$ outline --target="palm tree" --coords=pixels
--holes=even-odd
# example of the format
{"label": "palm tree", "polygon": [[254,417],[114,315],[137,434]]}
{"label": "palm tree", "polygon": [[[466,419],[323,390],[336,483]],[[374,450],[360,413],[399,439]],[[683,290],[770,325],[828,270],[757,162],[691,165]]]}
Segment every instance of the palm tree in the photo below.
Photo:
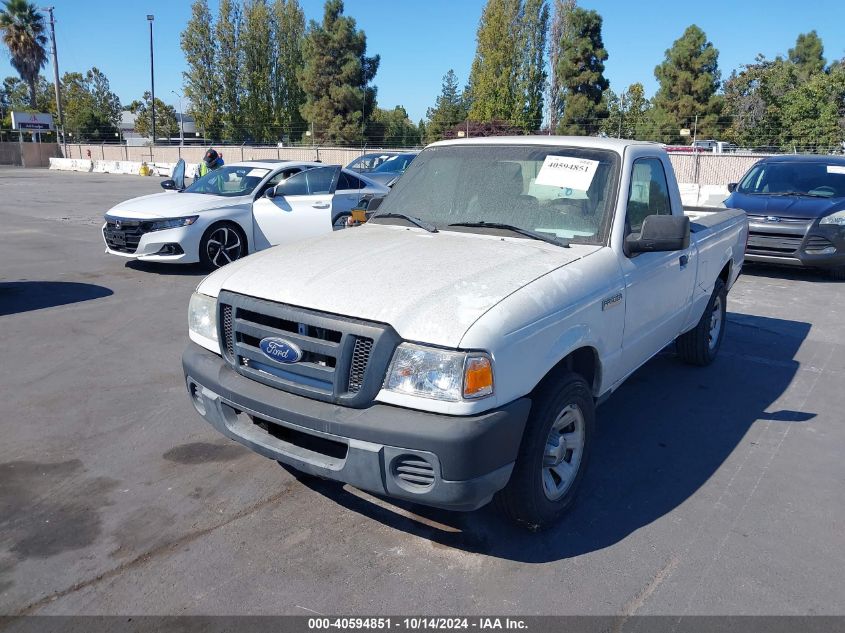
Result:
{"label": "palm tree", "polygon": [[45,26],[44,17],[39,13],[36,5],[25,0],[5,0],[5,10],[0,10],[0,29],[4,43],[10,51],[11,64],[29,86],[30,106],[37,110],[36,97],[36,84],[41,69],[47,62]]}

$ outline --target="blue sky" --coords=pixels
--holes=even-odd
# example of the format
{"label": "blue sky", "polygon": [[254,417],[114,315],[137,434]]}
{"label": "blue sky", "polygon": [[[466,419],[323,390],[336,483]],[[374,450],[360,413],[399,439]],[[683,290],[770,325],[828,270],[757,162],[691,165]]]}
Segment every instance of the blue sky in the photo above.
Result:
{"label": "blue sky", "polygon": [[[720,52],[719,63],[724,78],[739,65],[752,62],[758,52],[770,57],[786,53],[799,33],[815,29],[823,39],[827,60],[845,57],[845,3],[840,0],[814,0],[805,4],[782,0],[675,2],[660,0],[580,0],[579,5],[596,10],[604,17],[604,42],[609,54],[605,74],[616,91],[635,81],[643,82],[649,95],[657,88],[652,69],[662,60],[664,52],[691,22],[700,25]],[[463,84],[467,79],[475,48],[475,34],[484,0],[346,0],[346,11],[368,35],[368,52],[381,54],[381,65],[375,81],[380,107],[404,106],[415,121],[423,117],[439,92],[442,76],[453,67]],[[83,71],[95,65],[105,72],[124,105],[139,97],[149,86],[149,39],[146,13],[155,14],[156,96],[177,106],[172,90],[181,91],[184,62],[178,38],[191,13],[189,0],[136,0],[132,2],[89,0],[50,0],[55,7],[60,71]],[[308,19],[321,19],[322,0],[300,0]],[[5,48],[0,46],[0,77],[14,74]],[[210,0],[212,12],[216,14],[218,0]],[[48,65],[43,72],[52,80],[52,67]]]}

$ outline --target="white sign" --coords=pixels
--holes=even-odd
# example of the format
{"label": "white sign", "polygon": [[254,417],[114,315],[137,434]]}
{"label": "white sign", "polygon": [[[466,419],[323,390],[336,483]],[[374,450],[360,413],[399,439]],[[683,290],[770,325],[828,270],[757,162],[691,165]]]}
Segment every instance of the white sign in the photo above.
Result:
{"label": "white sign", "polygon": [[679,132],[680,136],[684,137],[688,137],[692,134],[688,128],[683,128],[679,130]]}
{"label": "white sign", "polygon": [[263,178],[270,171],[267,169],[254,168],[246,174],[246,177],[254,177]]}
{"label": "white sign", "polygon": [[535,184],[559,187],[564,187],[582,191],[587,191],[594,177],[599,161],[579,158],[548,155],[545,160],[535,180]]}
{"label": "white sign", "polygon": [[11,111],[12,129],[42,131],[49,131],[54,129],[52,115],[48,113],[41,113],[21,112]]}
{"label": "white sign", "polygon": [[827,173],[834,174],[841,174],[845,175],[845,166],[839,166],[827,165]]}

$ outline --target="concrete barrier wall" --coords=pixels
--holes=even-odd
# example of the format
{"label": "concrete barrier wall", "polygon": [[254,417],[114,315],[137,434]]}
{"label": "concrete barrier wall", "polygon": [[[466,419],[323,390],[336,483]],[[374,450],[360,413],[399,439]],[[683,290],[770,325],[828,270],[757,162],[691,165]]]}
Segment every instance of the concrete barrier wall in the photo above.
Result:
{"label": "concrete barrier wall", "polygon": [[13,141],[0,143],[0,164],[7,165],[14,165],[32,168],[35,167],[48,167],[51,158],[60,157],[62,154],[58,145],[54,143],[47,143],[17,142]]}

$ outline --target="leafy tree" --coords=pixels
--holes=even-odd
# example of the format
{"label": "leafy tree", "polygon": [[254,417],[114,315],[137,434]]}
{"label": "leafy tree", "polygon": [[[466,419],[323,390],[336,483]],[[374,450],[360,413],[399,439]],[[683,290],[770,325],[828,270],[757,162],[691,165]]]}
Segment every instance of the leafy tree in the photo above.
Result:
{"label": "leafy tree", "polygon": [[798,35],[795,47],[788,50],[788,59],[798,67],[799,72],[803,78],[807,78],[815,74],[823,71],[826,65],[826,61],[823,55],[824,48],[821,40],[814,29],[808,33]]}
{"label": "leafy tree", "polygon": [[302,66],[303,60],[302,48],[305,30],[305,17],[298,0],[275,0],[273,6],[274,41],[279,49],[274,60],[273,87],[275,114],[275,124],[294,140],[299,140],[304,132],[304,122],[300,109],[305,100],[304,94],[297,78],[297,70]]}
{"label": "leafy tree", "polygon": [[272,84],[273,80],[273,69],[272,52],[275,48],[271,20],[270,8],[265,0],[249,0],[244,6],[244,25],[240,41],[244,56],[242,73],[244,90],[242,102],[243,120],[246,132],[250,140],[260,142],[277,138],[272,128],[274,110]]}
{"label": "leafy tree", "polygon": [[430,143],[441,139],[444,130],[451,128],[467,119],[468,111],[462,95],[458,88],[459,82],[454,70],[450,69],[443,78],[441,93],[436,99],[434,107],[427,110],[428,125],[425,130],[425,140]]}
{"label": "leafy tree", "polygon": [[181,46],[189,69],[183,73],[185,95],[190,103],[188,110],[195,120],[198,128],[204,131],[206,136],[217,138],[220,132],[220,79],[217,68],[218,53],[213,34],[212,17],[207,0],[194,0],[191,6],[191,17],[181,35]]}
{"label": "leafy tree", "polygon": [[65,128],[76,140],[95,141],[114,141],[118,132],[118,126],[121,116],[121,106],[119,98],[110,89],[108,78],[95,66],[84,75],[76,72],[66,73],[62,78],[62,89],[64,97]]}
{"label": "leafy tree", "polygon": [[620,95],[616,95],[610,88],[605,94],[605,101],[608,106],[609,115],[604,124],[603,131],[608,136],[632,139],[645,139],[649,137],[649,115],[651,104],[644,94],[644,86],[640,83],[633,83]]}
{"label": "leafy tree", "polygon": [[[29,87],[27,83],[17,77],[6,77],[0,90],[0,101],[6,109],[3,115],[4,120],[10,119],[4,123],[7,127],[11,125],[9,112],[13,110],[18,111],[25,111],[31,109]],[[55,117],[55,104],[53,83],[47,81],[44,76],[39,76],[36,85],[36,111],[52,113]]]}
{"label": "leafy tree", "polygon": [[417,125],[418,133],[419,131],[420,140],[421,144],[427,143],[427,127],[425,121],[421,118]]}
{"label": "leafy tree", "polygon": [[443,136],[444,139],[485,137],[496,136],[507,136],[520,135],[524,133],[522,128],[508,121],[494,120],[483,122],[468,120],[444,131]]}
{"label": "leafy tree", "polygon": [[680,142],[679,129],[693,127],[695,116],[699,116],[697,126],[700,136],[716,136],[721,126],[720,116],[722,108],[721,98],[716,94],[720,83],[720,73],[718,67],[718,52],[699,27],[691,24],[666,52],[664,61],[655,68],[655,76],[659,83],[659,88],[653,100],[657,140],[665,142]]}
{"label": "leafy tree", "polygon": [[368,144],[384,147],[409,147],[418,146],[421,142],[420,131],[409,118],[405,109],[401,106],[397,106],[392,110],[377,108],[367,126],[367,136]]}
{"label": "leafy tree", "polygon": [[603,18],[595,11],[576,7],[570,12],[569,23],[560,42],[560,54],[556,80],[560,82],[560,89],[563,111],[558,128],[559,133],[580,135],[597,133],[601,128],[602,120],[607,117],[607,107],[603,100],[603,92],[610,86],[604,75],[604,63],[608,56],[603,44],[601,31]]}
{"label": "leafy tree", "polygon": [[518,43],[523,53],[518,84],[521,96],[524,101],[519,118],[524,130],[531,131],[539,129],[542,123],[545,87],[547,78],[545,67],[546,37],[549,20],[549,9],[546,0],[525,0],[521,18],[518,28]]}
{"label": "leafy tree", "polygon": [[521,118],[522,102],[518,94],[518,82],[522,61],[517,30],[521,5],[520,0],[488,0],[482,12],[477,33],[477,47],[469,78],[469,92],[471,96],[469,118],[478,121],[488,121],[494,119],[515,120]]}
{"label": "leafy tree", "polygon": [[241,71],[243,67],[243,54],[241,48],[241,40],[242,18],[240,4],[235,0],[220,0],[218,16],[215,28],[216,42],[218,51],[217,74],[220,87],[220,96],[219,103],[221,111],[222,135],[226,140],[242,140],[242,128],[241,105],[243,90]]}
{"label": "leafy tree", "polygon": [[29,107],[37,111],[37,85],[40,69],[45,66],[47,59],[46,49],[47,39],[45,32],[46,28],[43,16],[39,13],[37,5],[23,0],[6,0],[3,10],[0,10],[0,29],[3,41],[9,50],[11,64],[29,87]]}
{"label": "leafy tree", "polygon": [[550,22],[548,37],[549,80],[547,84],[547,103],[549,115],[549,130],[557,130],[560,117],[562,113],[561,86],[558,76],[558,71],[560,60],[560,46],[564,33],[571,21],[570,16],[576,5],[575,0],[554,0],[554,7]]}
{"label": "leafy tree", "polygon": [[[786,93],[780,104],[782,125],[779,146],[790,147],[794,150],[827,153],[833,149],[841,149],[845,134],[845,79],[845,70],[840,65],[829,73],[817,72],[806,80],[802,79],[795,89]],[[798,76],[802,76],[804,69],[798,66]]]}
{"label": "leafy tree", "polygon": [[[168,138],[172,138],[178,135],[179,131],[176,109],[156,98],[155,102],[156,122],[156,131],[158,135]],[[151,132],[151,92],[145,91],[142,101],[134,100],[126,109],[135,115],[135,131],[142,136],[149,136]]]}
{"label": "leafy tree", "polygon": [[366,57],[366,34],[357,29],[355,19],[343,15],[343,0],[326,0],[322,23],[311,21],[306,32],[303,48],[304,65],[297,74],[305,96],[305,102],[301,109],[302,116],[314,126],[315,140],[350,143],[362,140],[365,113],[372,113],[375,108],[376,89],[367,85],[375,77],[380,59],[378,55],[371,57]]}

